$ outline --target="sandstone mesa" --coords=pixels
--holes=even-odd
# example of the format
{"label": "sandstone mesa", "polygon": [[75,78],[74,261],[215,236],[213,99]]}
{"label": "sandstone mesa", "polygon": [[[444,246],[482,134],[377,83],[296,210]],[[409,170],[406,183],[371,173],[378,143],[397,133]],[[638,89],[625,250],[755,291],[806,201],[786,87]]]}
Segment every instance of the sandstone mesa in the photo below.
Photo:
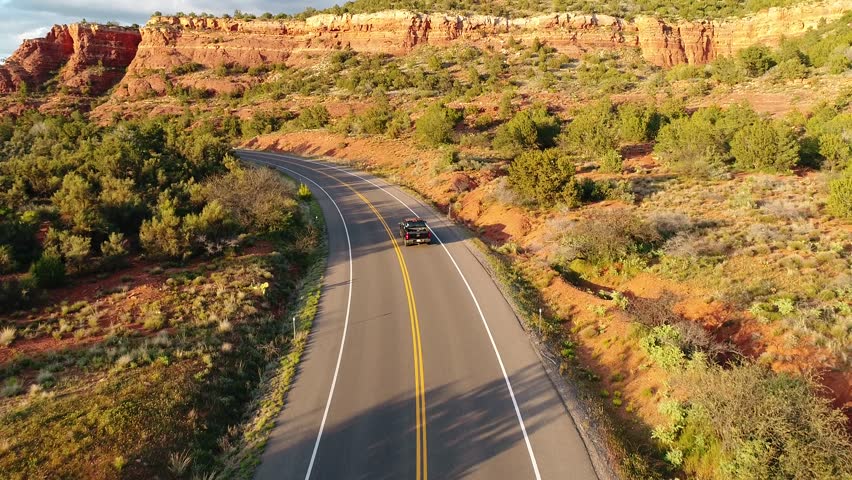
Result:
{"label": "sandstone mesa", "polygon": [[[705,64],[720,56],[729,56],[753,44],[777,45],[783,36],[797,36],[825,21],[837,19],[852,7],[847,0],[834,0],[782,8],[772,8],[743,18],[671,23],[653,17],[641,16],[632,21],[604,15],[563,13],[524,18],[509,18],[477,15],[421,14],[408,11],[390,11],[371,14],[340,15],[320,14],[304,20],[238,20],[219,18],[156,16],[139,29],[88,24],[56,25],[44,38],[26,40],[0,68],[0,94],[10,94],[21,89],[23,83],[33,88],[55,78],[62,91],[86,95],[99,95],[116,86],[113,97],[130,98],[152,92],[163,93],[167,87],[157,74],[191,62],[210,67],[227,64],[249,67],[267,64],[305,65],[316,61],[318,54],[348,48],[359,52],[404,55],[420,45],[448,46],[459,42],[501,50],[511,38],[527,42],[537,38],[564,54],[577,58],[586,52],[606,49],[639,48],[648,62],[665,68],[684,63]],[[219,93],[235,88],[226,81],[204,86]]]}

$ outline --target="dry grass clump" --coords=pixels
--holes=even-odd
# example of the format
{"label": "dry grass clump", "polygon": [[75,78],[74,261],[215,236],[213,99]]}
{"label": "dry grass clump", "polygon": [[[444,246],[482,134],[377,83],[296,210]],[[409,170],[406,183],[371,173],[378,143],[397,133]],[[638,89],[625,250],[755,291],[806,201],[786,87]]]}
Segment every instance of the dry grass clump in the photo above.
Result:
{"label": "dry grass clump", "polygon": [[0,345],[7,346],[11,345],[15,339],[17,334],[17,329],[11,326],[7,326],[0,330]]}

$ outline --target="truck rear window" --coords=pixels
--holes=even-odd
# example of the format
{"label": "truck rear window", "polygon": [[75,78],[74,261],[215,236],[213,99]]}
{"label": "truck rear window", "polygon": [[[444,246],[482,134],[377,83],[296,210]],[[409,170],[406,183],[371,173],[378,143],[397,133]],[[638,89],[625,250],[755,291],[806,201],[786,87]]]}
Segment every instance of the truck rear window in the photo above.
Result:
{"label": "truck rear window", "polygon": [[406,227],[409,228],[425,228],[427,227],[426,222],[422,221],[418,221],[420,222],[411,222],[407,223]]}

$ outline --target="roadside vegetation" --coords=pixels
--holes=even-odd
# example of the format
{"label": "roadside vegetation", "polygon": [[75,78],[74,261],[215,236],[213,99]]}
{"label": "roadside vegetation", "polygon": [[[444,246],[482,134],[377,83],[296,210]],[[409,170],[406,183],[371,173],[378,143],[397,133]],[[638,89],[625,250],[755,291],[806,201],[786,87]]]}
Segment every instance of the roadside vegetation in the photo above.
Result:
{"label": "roadside vegetation", "polygon": [[[630,478],[840,478],[850,474],[848,411],[837,410],[849,400],[849,248],[850,94],[841,90],[806,108],[768,115],[746,101],[712,104],[736,91],[761,85],[783,90],[806,80],[814,85],[848,71],[846,18],[773,49],[757,46],[704,67],[682,66],[663,72],[644,64],[632,51],[590,53],[577,60],[564,57],[540,41],[510,43],[508,54],[461,46],[446,49],[422,48],[401,59],[339,51],[314,67],[278,69],[282,73],[230,100],[232,106],[262,106],[271,101],[293,106],[291,112],[279,113],[266,137],[306,139],[298,120],[305,98],[320,98],[329,110],[342,103],[314,135],[328,139],[336,157],[361,144],[377,145],[408,141],[423,159],[371,160],[371,154],[355,153],[353,159],[421,192],[479,231],[505,262],[504,278],[523,293],[533,330],[541,330],[568,375],[608,414],[623,473]],[[514,217],[531,226],[504,234],[488,211],[505,226]],[[251,137],[257,130],[244,121],[232,122],[237,136]],[[544,326],[535,319],[538,306],[545,306]]]}
{"label": "roadside vegetation", "polygon": [[[323,266],[324,244],[316,206],[298,196],[296,185],[270,169],[244,167],[232,156],[228,140],[218,126],[188,117],[159,118],[100,127],[80,117],[47,117],[33,113],[19,117],[3,140],[0,172],[3,194],[0,250],[3,261],[0,330],[0,468],[8,478],[59,476],[94,478],[211,478],[219,472],[239,470],[240,462],[252,463],[246,437],[259,438],[250,421],[264,404],[280,405],[314,313],[304,305],[293,311],[301,317],[299,336],[285,319],[298,294],[314,297]],[[311,270],[311,289],[302,289],[302,278]],[[288,362],[285,371],[274,368],[283,357]],[[268,392],[274,382],[279,397]]]}

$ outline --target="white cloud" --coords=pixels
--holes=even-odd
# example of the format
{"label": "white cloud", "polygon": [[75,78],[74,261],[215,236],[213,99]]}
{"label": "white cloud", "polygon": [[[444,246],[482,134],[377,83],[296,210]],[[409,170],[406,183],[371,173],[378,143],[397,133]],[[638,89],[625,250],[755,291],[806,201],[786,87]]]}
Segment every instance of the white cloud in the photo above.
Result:
{"label": "white cloud", "polygon": [[35,38],[44,37],[51,28],[45,27],[38,27],[31,30],[24,31],[16,35],[16,39],[20,42],[27,39],[31,39]]}

